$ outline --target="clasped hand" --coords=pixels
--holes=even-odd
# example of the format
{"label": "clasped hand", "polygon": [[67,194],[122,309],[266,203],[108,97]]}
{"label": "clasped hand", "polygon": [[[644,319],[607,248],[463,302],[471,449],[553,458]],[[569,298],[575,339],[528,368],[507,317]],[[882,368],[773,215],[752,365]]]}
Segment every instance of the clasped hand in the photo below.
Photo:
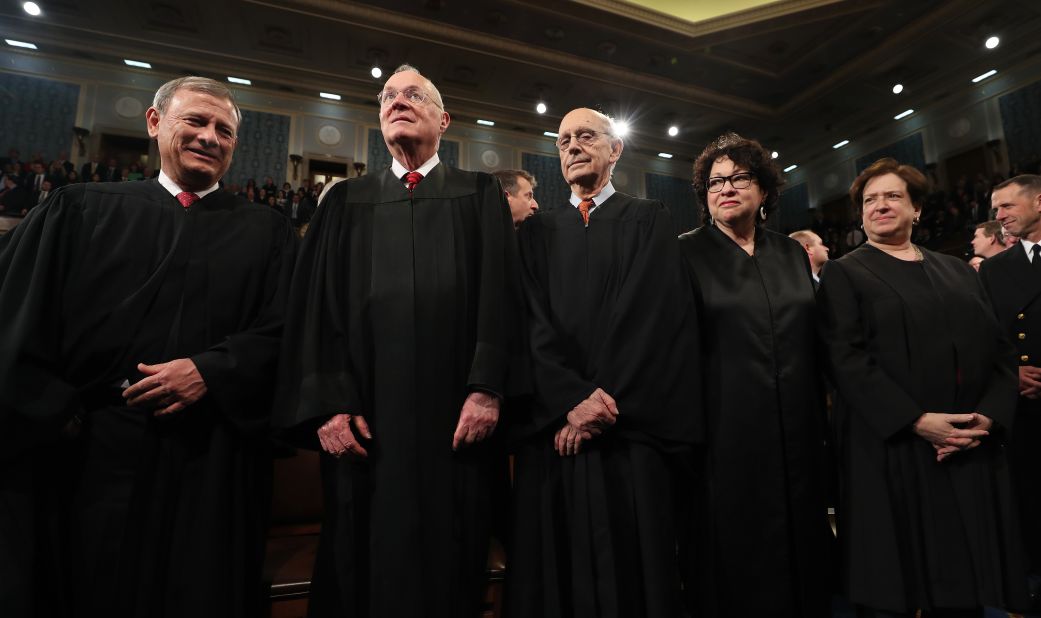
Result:
{"label": "clasped hand", "polygon": [[980,439],[988,435],[993,422],[990,418],[977,412],[960,414],[936,413],[922,413],[913,426],[915,433],[932,444],[937,454],[937,461],[940,462],[955,453],[972,449],[980,445]]}
{"label": "clasped hand", "polygon": [[619,412],[615,400],[600,388],[597,388],[589,397],[581,402],[567,414],[567,422],[556,434],[554,440],[554,448],[561,456],[574,455],[580,451],[582,443],[599,435],[607,428],[615,423]]}
{"label": "clasped hand", "polygon": [[192,359],[182,358],[154,365],[138,364],[136,369],[147,376],[125,389],[122,394],[128,406],[153,407],[156,417],[177,412],[196,402],[206,394],[208,388]]}

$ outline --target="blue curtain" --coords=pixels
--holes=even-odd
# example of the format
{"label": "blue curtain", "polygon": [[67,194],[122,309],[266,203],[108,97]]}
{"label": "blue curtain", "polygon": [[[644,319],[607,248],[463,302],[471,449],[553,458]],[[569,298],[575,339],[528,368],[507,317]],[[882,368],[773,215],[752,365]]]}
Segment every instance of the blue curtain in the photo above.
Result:
{"label": "blue curtain", "polygon": [[923,139],[921,133],[916,133],[899,141],[886,146],[860,157],[856,161],[857,175],[873,163],[882,158],[889,157],[896,159],[899,163],[911,165],[925,172],[925,160]]}
{"label": "blue curtain", "polygon": [[784,233],[789,233],[809,226],[809,206],[808,187],[806,183],[801,183],[793,186],[785,187],[779,197],[777,208],[770,218],[775,220],[776,225],[770,227]]}
{"label": "blue curtain", "polygon": [[548,210],[564,206],[570,206],[568,202],[572,191],[562,176],[559,158],[555,156],[550,156],[531,153],[522,153],[522,168],[535,176],[538,185],[535,191],[535,196],[541,210]]}
{"label": "blue curtain", "polygon": [[0,73],[0,156],[6,157],[10,148],[18,148],[22,162],[28,162],[34,153],[42,153],[46,164],[57,158],[60,152],[69,150],[73,142],[72,129],[74,125],[80,86],[40,78]]}
{"label": "blue curtain", "polygon": [[258,186],[262,184],[264,176],[271,176],[279,188],[286,176],[290,124],[290,116],[247,110],[242,110],[243,115],[238,134],[238,144],[231,167],[225,175],[225,183],[244,185],[248,178],[254,178]]}
{"label": "blue curtain", "polygon": [[[367,173],[379,172],[391,166],[392,158],[386,147],[381,131],[376,128],[368,130],[367,161]],[[459,142],[442,139],[439,146],[438,155],[441,162],[449,166],[458,168],[459,154]]]}
{"label": "blue curtain", "polygon": [[700,207],[690,180],[686,179],[652,173],[645,173],[646,191],[648,199],[660,200],[669,209],[677,235],[700,226]]}
{"label": "blue curtain", "polygon": [[1037,82],[1001,97],[999,103],[1005,137],[1011,164],[1023,164],[1037,161],[1041,152],[1041,82]]}

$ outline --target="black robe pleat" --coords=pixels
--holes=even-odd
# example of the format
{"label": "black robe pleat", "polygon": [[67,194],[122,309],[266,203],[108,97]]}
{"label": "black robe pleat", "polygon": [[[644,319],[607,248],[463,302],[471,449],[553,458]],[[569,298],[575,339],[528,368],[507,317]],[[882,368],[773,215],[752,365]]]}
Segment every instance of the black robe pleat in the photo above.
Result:
{"label": "black robe pleat", "polygon": [[[696,316],[682,269],[669,213],[662,204],[616,193],[593,211],[587,228],[575,208],[568,206],[536,214],[522,225],[519,235],[529,316],[534,394],[515,454],[514,529],[508,560],[505,616],[513,617],[675,617],[681,611],[676,522],[682,496],[676,490],[690,485],[694,445],[702,436],[697,348]],[[585,445],[579,455],[562,457],[553,451],[553,436],[566,421],[567,413],[599,387],[616,399],[620,413],[616,424]]]}
{"label": "black robe pleat", "polygon": [[758,227],[751,257],[715,226],[706,226],[680,236],[680,247],[690,275],[701,321],[702,353],[707,421],[707,448],[703,489],[705,504],[693,519],[696,563],[689,588],[692,610],[712,616],[823,616],[830,610],[830,566],[833,542],[826,511],[825,411],[815,332],[816,309],[808,259],[798,242]]}
{"label": "black robe pleat", "polygon": [[[842,553],[841,581],[852,603],[889,611],[990,606],[1015,609],[1025,602],[1025,566],[1010,484],[1006,446],[1018,396],[1013,351],[998,327],[977,274],[959,259],[926,251],[922,262],[905,262],[867,245],[826,266],[819,294],[823,335],[828,348],[829,365],[838,396],[835,405],[836,446],[839,456],[840,485],[838,527]],[[937,463],[934,446],[913,432],[912,424],[926,411],[954,413],[981,412],[996,422],[980,446]]]}
{"label": "black robe pleat", "polygon": [[[17,608],[3,615],[256,616],[264,602],[260,579],[270,488],[270,452],[267,435],[283,308],[297,240],[284,217],[219,190],[185,210],[156,180],[131,183],[80,184],[64,187],[0,241],[0,495],[0,606]],[[191,357],[208,386],[208,394],[195,404],[162,420],[122,404],[120,383],[137,381],[136,363],[151,364]]]}
{"label": "black robe pleat", "polygon": [[499,447],[494,440],[453,452],[452,439],[464,399],[473,389],[512,395],[508,374],[520,297],[513,226],[503,194],[493,176],[456,170],[439,163],[411,195],[389,170],[339,183],[331,189],[311,221],[294,277],[287,321],[277,414],[290,439],[307,448],[319,448],[316,429],[333,414],[348,413],[365,416],[374,438],[363,442],[369,457],[359,462],[321,454],[325,511],[310,600],[310,616],[473,616],[477,613],[487,558],[490,484]]}

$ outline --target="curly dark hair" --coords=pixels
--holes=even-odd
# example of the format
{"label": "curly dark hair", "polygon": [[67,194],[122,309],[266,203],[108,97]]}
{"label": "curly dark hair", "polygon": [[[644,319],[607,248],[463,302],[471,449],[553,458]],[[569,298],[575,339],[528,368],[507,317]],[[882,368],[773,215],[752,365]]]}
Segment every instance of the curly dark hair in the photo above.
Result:
{"label": "curly dark hair", "polygon": [[701,202],[702,223],[707,223],[711,220],[707,204],[707,185],[711,168],[714,162],[725,155],[737,166],[745,169],[754,174],[761,191],[765,194],[765,211],[768,218],[776,206],[780,189],[784,182],[781,172],[771,156],[771,152],[764,148],[758,141],[745,138],[733,132],[727,132],[708,144],[698,157],[693,166],[694,188]]}

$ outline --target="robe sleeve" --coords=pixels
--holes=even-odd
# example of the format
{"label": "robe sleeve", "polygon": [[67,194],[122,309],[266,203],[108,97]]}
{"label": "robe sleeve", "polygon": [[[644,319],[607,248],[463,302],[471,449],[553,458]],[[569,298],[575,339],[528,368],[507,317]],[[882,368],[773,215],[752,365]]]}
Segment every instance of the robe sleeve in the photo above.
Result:
{"label": "robe sleeve", "polygon": [[1015,347],[1005,336],[1002,328],[995,319],[988,291],[981,276],[972,273],[981,301],[985,306],[981,311],[987,322],[986,329],[995,338],[995,349],[992,374],[976,409],[1004,428],[1011,428],[1018,400],[1018,372]]}
{"label": "robe sleeve", "polygon": [[882,440],[889,439],[912,424],[923,412],[913,398],[889,377],[869,349],[865,320],[857,294],[843,264],[833,261],[828,266],[822,279],[817,298],[820,307],[822,336],[828,351],[828,365],[833,382],[844,400]]}
{"label": "robe sleeve", "polygon": [[76,254],[80,232],[84,225],[80,192],[57,190],[46,204],[36,208],[0,241],[0,350],[0,458],[29,449],[35,444],[56,439],[67,422],[82,411],[78,389],[62,376],[60,319],[65,282]]}
{"label": "robe sleeve", "polygon": [[349,290],[346,282],[351,266],[350,236],[351,209],[348,203],[348,190],[351,183],[341,182],[330,190],[312,218],[293,269],[287,306],[280,361],[278,394],[275,399],[274,424],[288,441],[302,447],[318,450],[320,446],[316,433],[317,428],[334,415],[345,413],[365,416],[369,413],[364,408],[350,346],[353,337],[362,335],[349,330]]}
{"label": "robe sleeve", "polygon": [[263,299],[256,316],[245,330],[230,336],[205,351],[191,357],[207,386],[207,396],[213,401],[224,416],[244,430],[265,431],[269,428],[271,398],[273,394],[273,379],[276,374],[278,357],[284,320],[285,305],[297,248],[297,237],[288,219],[284,217],[272,217],[277,223],[272,226],[272,239],[267,268],[264,276]]}
{"label": "robe sleeve", "polygon": [[520,305],[519,278],[516,239],[508,204],[497,180],[490,176],[478,175],[484,182],[478,186],[478,207],[481,213],[481,246],[480,295],[477,310],[476,344],[467,383],[469,389],[487,391],[501,398],[524,393],[524,356],[520,352]]}
{"label": "robe sleeve", "polygon": [[550,269],[543,244],[541,223],[536,216],[521,226],[519,238],[522,272],[521,278],[527,305],[530,342],[532,380],[535,394],[545,405],[532,407],[532,420],[537,431],[560,422],[564,416],[595,391],[596,385],[582,377],[577,369],[569,365],[562,338],[554,322],[547,289],[550,275]]}

